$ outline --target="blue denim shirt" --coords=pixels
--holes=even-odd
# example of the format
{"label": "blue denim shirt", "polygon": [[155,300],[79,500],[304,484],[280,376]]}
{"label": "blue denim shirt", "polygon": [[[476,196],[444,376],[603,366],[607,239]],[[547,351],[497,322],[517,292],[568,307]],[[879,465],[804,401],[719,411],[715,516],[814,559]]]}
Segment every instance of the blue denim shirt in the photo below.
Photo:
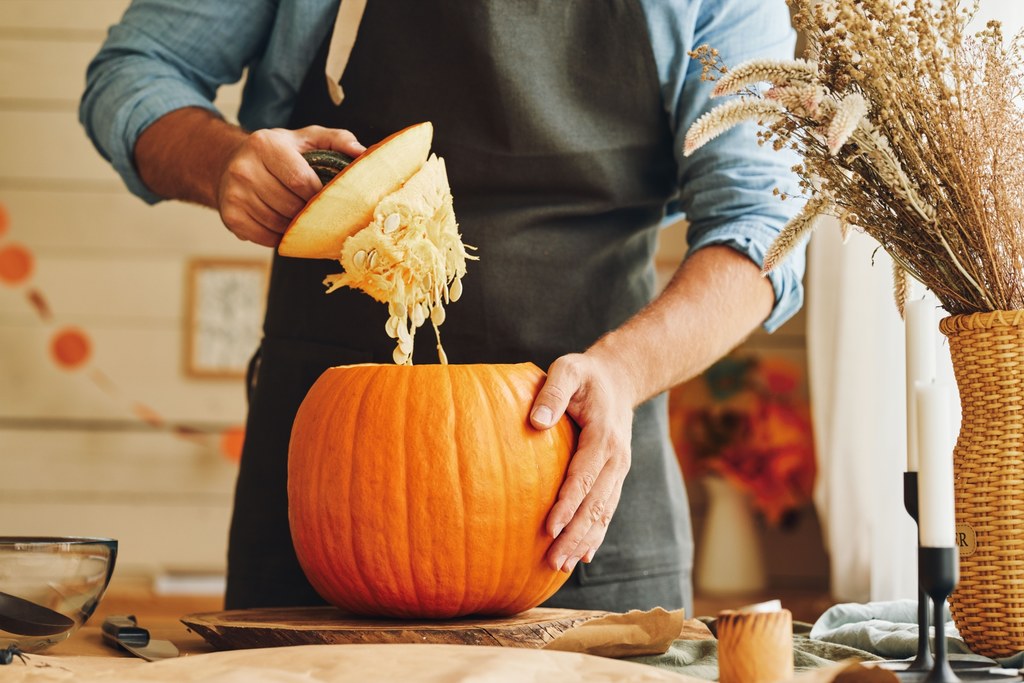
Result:
{"label": "blue denim shirt", "polygon": [[[248,71],[238,122],[248,130],[287,125],[298,89],[315,53],[333,26],[339,0],[134,0],[120,23],[111,28],[105,44],[88,69],[87,86],[81,102],[80,118],[100,154],[110,161],[133,193],[153,204],[161,199],[145,186],[134,169],[133,150],[139,135],[155,120],[175,109],[192,106],[215,110],[212,102],[220,85],[237,82]],[[687,217],[689,251],[713,244],[725,244],[743,253],[760,265],[773,238],[799,207],[796,201],[782,201],[772,195],[775,187],[793,196],[799,193],[791,168],[797,157],[758,146],[753,124],[736,127],[686,159],[681,152],[687,128],[715,103],[708,98],[714,84],[700,81],[701,65],[686,52],[705,43],[717,48],[727,65],[735,65],[752,57],[787,58],[793,55],[794,37],[784,0],[640,0],[649,27],[651,48],[658,69],[667,116],[674,131],[680,193],[670,209]],[[769,276],[775,292],[775,307],[763,327],[773,331],[801,307],[804,256],[801,250]]]}

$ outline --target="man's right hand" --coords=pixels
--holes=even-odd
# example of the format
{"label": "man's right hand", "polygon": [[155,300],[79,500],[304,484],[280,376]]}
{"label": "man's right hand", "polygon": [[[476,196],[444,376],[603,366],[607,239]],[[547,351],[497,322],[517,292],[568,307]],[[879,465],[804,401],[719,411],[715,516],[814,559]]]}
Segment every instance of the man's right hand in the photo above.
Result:
{"label": "man's right hand", "polygon": [[249,133],[225,121],[212,112],[199,108],[185,108],[171,112],[157,120],[141,134],[135,148],[135,161],[140,176],[150,190],[162,197],[196,202],[217,209],[226,227],[239,238],[274,248],[293,217],[323,185],[301,154],[318,148],[339,151],[354,157],[366,150],[349,131],[312,126],[296,130],[267,129]]}
{"label": "man's right hand", "polygon": [[352,133],[342,130],[311,126],[299,130],[265,129],[248,134],[230,157],[221,176],[217,194],[217,207],[224,223],[238,238],[275,248],[291,220],[322,187],[322,182],[300,154],[317,149],[328,149],[356,156],[365,150]]}

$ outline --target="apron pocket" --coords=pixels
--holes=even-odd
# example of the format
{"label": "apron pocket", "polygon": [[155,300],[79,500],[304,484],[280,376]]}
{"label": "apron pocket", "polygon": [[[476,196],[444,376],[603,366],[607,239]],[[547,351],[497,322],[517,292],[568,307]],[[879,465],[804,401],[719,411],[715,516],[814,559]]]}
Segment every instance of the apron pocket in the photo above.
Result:
{"label": "apron pocket", "polygon": [[[580,586],[596,585],[643,579],[658,576],[683,573],[683,563],[681,558],[667,558],[663,557],[651,558],[646,561],[633,558],[611,557],[600,563],[596,562],[589,564],[579,563],[575,571]],[[597,557],[601,558],[599,549]]]}

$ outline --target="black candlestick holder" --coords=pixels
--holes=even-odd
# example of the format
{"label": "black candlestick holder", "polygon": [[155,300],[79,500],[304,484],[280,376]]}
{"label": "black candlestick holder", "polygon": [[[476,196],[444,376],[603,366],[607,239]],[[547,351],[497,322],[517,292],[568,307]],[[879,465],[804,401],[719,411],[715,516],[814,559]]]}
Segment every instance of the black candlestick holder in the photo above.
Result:
{"label": "black candlestick holder", "polygon": [[[984,681],[1019,682],[1024,681],[1019,670],[1001,668],[997,664],[980,666],[976,663],[956,668],[949,660],[944,620],[944,612],[946,600],[955,588],[959,579],[959,550],[955,547],[933,547],[919,546],[918,559],[919,583],[931,601],[933,608],[932,623],[934,650],[932,670],[926,672],[905,672],[921,683],[972,683]],[[927,641],[927,633],[922,639]],[[901,675],[901,680],[907,680]]]}
{"label": "black candlestick holder", "polygon": [[[919,580],[918,597],[918,650],[915,658],[905,670],[910,671],[932,671],[934,664],[934,659],[930,650],[928,636],[930,599]],[[904,487],[904,505],[906,510],[915,523],[919,525],[918,475],[917,471],[909,471],[904,473],[903,481]],[[919,531],[914,535],[919,538]],[[918,542],[919,553],[920,555],[920,543]],[[942,623],[941,617],[938,623]]]}
{"label": "black candlestick holder", "polygon": [[[918,644],[916,656],[912,661],[900,660],[892,660],[884,662],[883,666],[897,675],[900,679],[917,681],[933,669],[934,661],[929,644],[930,600],[919,581],[917,610],[918,614]],[[917,528],[919,522],[918,473],[914,471],[906,471],[903,476],[903,496],[905,509],[915,524],[915,538],[919,538],[919,532]]]}
{"label": "black candlestick holder", "polygon": [[[928,631],[931,607],[931,603],[919,580],[918,585],[918,652],[910,662],[905,659],[891,659],[881,664],[883,668],[895,674],[902,681],[921,681],[935,667],[935,659],[928,644]],[[918,472],[903,472],[903,507],[914,523],[914,538],[921,538],[917,527],[919,523],[918,514]],[[919,542],[918,549],[922,548]]]}
{"label": "black candlestick holder", "polygon": [[[958,549],[954,547],[929,547],[919,546],[918,555],[919,584],[931,600],[934,608],[933,628],[934,632],[934,660],[932,669],[924,679],[924,683],[955,683],[961,681],[950,665],[948,658],[944,624],[944,606],[946,600],[958,583],[959,577]],[[927,631],[921,639],[927,642]]]}
{"label": "black candlestick holder", "polygon": [[[883,667],[891,671],[904,683],[943,683],[959,681],[970,683],[977,681],[1021,681],[1022,677],[1011,671],[999,669],[997,663],[966,659],[954,661],[949,660],[945,635],[945,601],[958,582],[958,553],[956,548],[924,548],[920,546],[918,528],[918,576],[919,580],[918,599],[918,649],[915,659],[909,663],[904,660],[883,662]],[[904,507],[915,523],[919,526],[918,472],[904,472]],[[926,587],[937,583],[935,578],[925,578],[926,573],[928,577],[952,575],[952,579],[945,579],[949,586],[938,602],[934,601],[935,595]],[[929,631],[934,628],[935,656],[929,646]],[[935,613],[932,620],[930,613],[933,608]]]}

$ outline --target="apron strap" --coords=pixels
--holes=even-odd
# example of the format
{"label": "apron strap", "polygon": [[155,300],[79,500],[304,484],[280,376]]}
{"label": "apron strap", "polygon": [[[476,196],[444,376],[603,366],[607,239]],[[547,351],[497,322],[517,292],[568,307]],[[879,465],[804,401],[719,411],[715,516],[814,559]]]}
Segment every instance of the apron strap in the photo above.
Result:
{"label": "apron strap", "polygon": [[329,95],[335,105],[340,105],[344,98],[344,93],[341,87],[340,82],[353,48],[361,21],[366,5],[367,0],[342,0],[340,4],[330,40],[325,69],[325,73]]}

